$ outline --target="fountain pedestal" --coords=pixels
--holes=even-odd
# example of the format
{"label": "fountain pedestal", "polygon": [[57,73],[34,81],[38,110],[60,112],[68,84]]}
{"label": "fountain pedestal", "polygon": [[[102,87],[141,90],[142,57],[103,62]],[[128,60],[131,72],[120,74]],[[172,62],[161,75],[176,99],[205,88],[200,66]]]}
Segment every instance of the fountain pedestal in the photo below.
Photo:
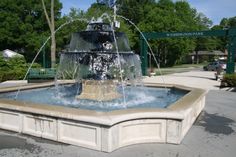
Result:
{"label": "fountain pedestal", "polygon": [[84,80],[82,83],[82,90],[81,94],[76,96],[77,99],[86,99],[98,101],[110,101],[114,99],[120,98],[121,96],[117,91],[116,86],[116,82],[115,84],[114,80]]}

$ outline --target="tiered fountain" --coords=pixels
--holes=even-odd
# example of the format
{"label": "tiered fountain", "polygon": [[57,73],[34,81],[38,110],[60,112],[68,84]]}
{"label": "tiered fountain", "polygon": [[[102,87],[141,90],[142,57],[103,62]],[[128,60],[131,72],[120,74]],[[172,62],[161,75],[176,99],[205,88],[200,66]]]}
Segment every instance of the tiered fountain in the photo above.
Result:
{"label": "tiered fountain", "polygon": [[118,33],[113,34],[112,28],[109,24],[105,23],[91,22],[87,27],[86,31],[75,33],[72,36],[68,52],[62,53],[61,56],[60,66],[58,72],[57,79],[61,80],[70,79],[74,80],[81,83],[82,81],[82,89],[75,98],[80,99],[86,99],[100,101],[107,101],[115,99],[120,97],[125,93],[119,94],[117,91],[117,85],[120,83],[123,89],[124,87],[124,81],[128,80],[133,83],[141,79],[141,74],[140,61],[138,56],[132,52],[129,46],[128,41],[124,33]]}
{"label": "tiered fountain", "polygon": [[172,143],[179,144],[205,105],[205,90],[174,85],[146,84],[141,84],[141,70],[139,57],[131,51],[126,37],[124,33],[115,32],[110,25],[102,22],[91,22],[85,31],[74,33],[68,51],[61,53],[60,63],[56,79],[56,87],[54,83],[34,84],[21,87],[17,100],[13,100],[19,87],[4,88],[0,88],[0,128],[66,143],[106,152],[110,152],[124,146],[141,143],[150,143],[154,142],[163,143]]}

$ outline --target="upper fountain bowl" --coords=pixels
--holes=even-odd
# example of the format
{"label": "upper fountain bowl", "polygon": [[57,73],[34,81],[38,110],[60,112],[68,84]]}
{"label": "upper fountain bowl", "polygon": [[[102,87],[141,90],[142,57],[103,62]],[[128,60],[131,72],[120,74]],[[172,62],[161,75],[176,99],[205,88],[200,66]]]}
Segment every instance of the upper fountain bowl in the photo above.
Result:
{"label": "upper fountain bowl", "polygon": [[[133,53],[130,48],[128,40],[125,34],[126,33],[118,32],[114,32],[112,28],[108,23],[97,22],[95,23],[89,23],[86,30],[81,32],[73,33],[69,47],[69,52],[92,52],[113,53],[117,53],[117,51],[120,53]],[[117,43],[117,47],[116,49],[116,45]]]}

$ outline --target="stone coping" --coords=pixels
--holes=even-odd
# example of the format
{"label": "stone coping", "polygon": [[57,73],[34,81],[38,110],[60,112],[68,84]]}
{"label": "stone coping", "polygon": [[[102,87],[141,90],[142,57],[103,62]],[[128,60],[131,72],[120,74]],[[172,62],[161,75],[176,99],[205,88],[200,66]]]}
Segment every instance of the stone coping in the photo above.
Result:
{"label": "stone coping", "polygon": [[[110,111],[108,112],[95,111],[83,109],[68,108],[68,107],[39,104],[5,99],[0,99],[0,109],[21,112],[29,113],[35,115],[47,116],[56,118],[67,119],[76,121],[80,121],[88,123],[93,123],[99,125],[108,126],[112,126],[118,123],[130,120],[139,119],[150,119],[154,118],[163,119],[170,119],[183,120],[185,111],[192,107],[198,100],[205,96],[206,90],[196,88],[192,88],[184,86],[168,84],[144,83],[145,86],[154,87],[164,87],[162,88],[169,87],[176,88],[189,91],[187,94],[174,103],[168,107],[163,109],[130,109]],[[42,88],[54,85],[54,82],[49,83],[33,84],[21,86],[20,87],[21,90],[31,89],[38,88]],[[5,88],[0,88],[0,93],[7,92],[17,91],[19,87],[9,87]],[[71,81],[63,81],[63,83],[71,83]]]}

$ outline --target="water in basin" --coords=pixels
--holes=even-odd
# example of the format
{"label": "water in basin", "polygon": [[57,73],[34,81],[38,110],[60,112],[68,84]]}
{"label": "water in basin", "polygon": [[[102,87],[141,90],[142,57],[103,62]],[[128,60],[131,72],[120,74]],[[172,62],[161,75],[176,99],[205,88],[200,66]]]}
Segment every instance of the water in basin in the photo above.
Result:
{"label": "water in basin", "polygon": [[[38,104],[44,104],[64,106],[69,107],[76,108],[93,110],[102,111],[108,111],[124,109],[129,108],[165,108],[179,99],[185,95],[188,91],[185,91],[173,88],[166,88],[168,89],[163,88],[145,87],[136,87],[126,86],[126,99],[127,101],[126,106],[121,105],[122,103],[122,98],[115,99],[110,101],[97,101],[82,99],[76,99],[75,97],[79,85],[73,84],[75,85],[65,85],[63,91],[58,94],[55,86],[51,87],[35,89],[27,90],[21,92],[18,97],[18,100],[26,102],[30,102]],[[5,93],[0,95],[0,98],[14,99],[15,95],[15,91],[10,93]],[[121,87],[118,87],[118,92],[121,92]],[[165,93],[167,89],[168,93]]]}

